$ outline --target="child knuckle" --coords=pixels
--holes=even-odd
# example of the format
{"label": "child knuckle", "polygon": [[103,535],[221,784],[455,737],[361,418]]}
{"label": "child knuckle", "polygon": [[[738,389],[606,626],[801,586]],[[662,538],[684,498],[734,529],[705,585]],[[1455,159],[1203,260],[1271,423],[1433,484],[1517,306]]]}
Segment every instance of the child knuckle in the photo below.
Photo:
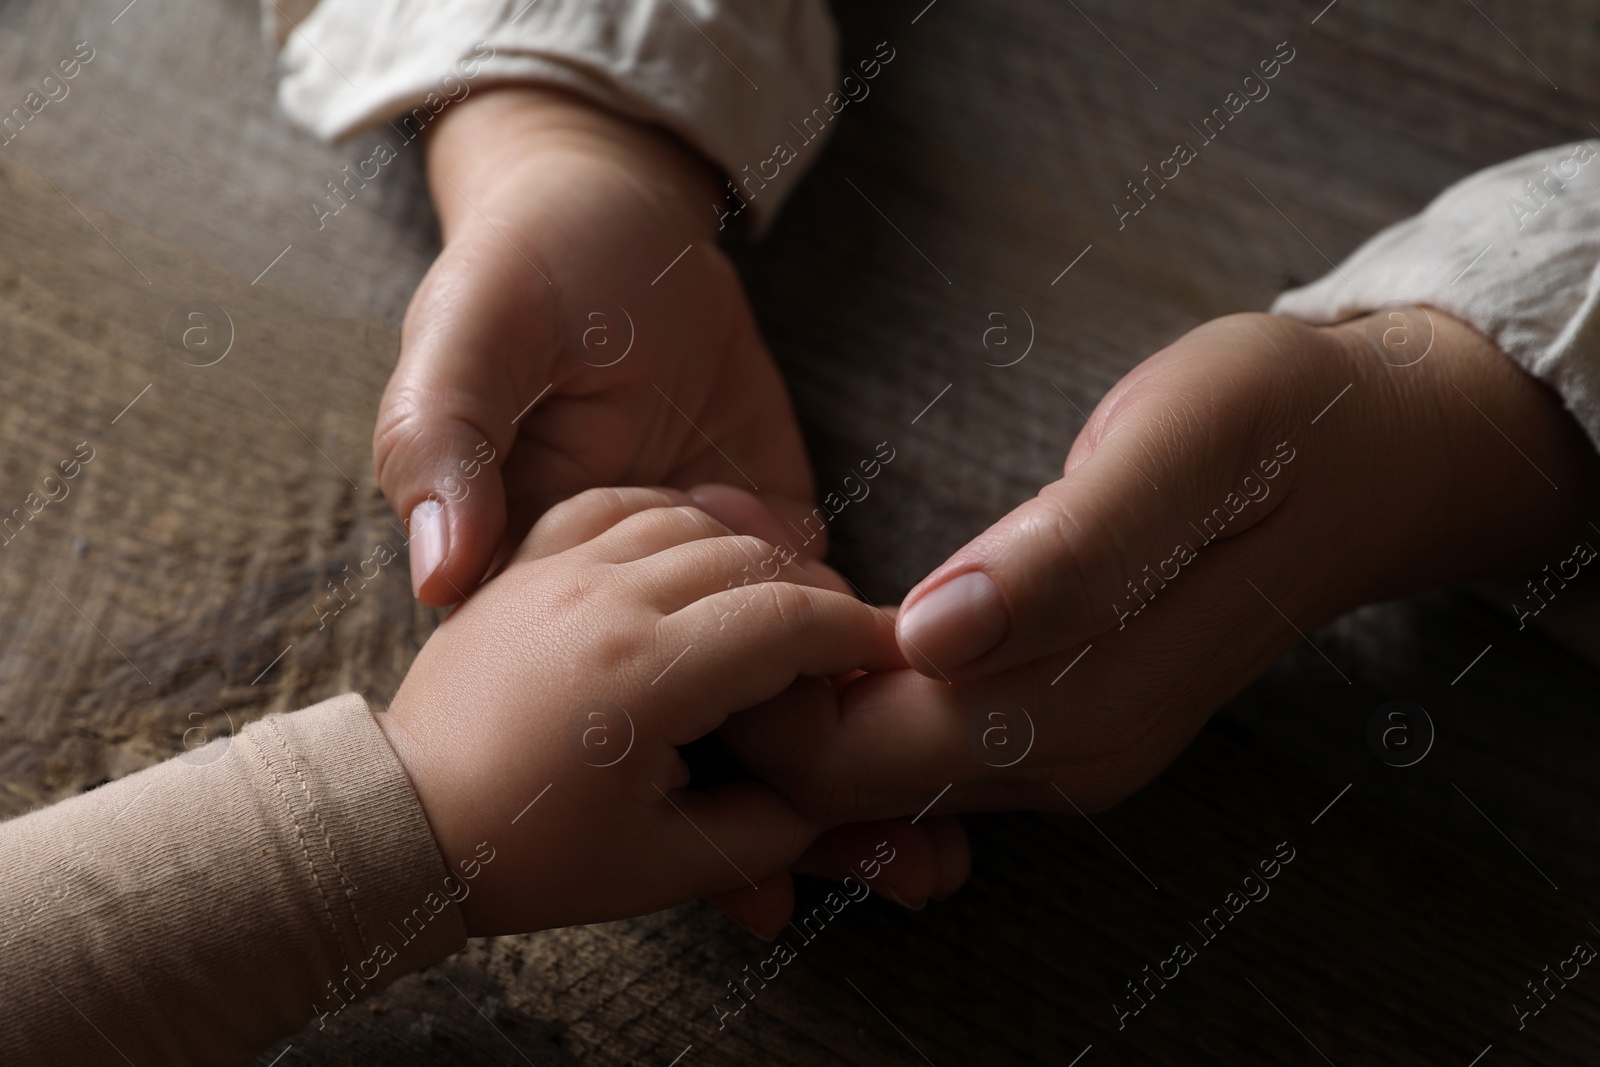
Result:
{"label": "child knuckle", "polygon": [[652,540],[660,539],[680,543],[684,543],[713,537],[724,532],[718,523],[698,508],[688,505],[651,507],[628,519],[630,530],[635,531]]}
{"label": "child knuckle", "polygon": [[587,489],[552,506],[539,522],[548,528],[557,528],[606,510],[619,504],[621,500],[620,494],[615,488],[604,487]]}
{"label": "child knuckle", "polygon": [[760,587],[767,611],[772,620],[785,635],[791,639],[797,637],[814,621],[816,614],[815,606],[804,589],[788,582],[764,582]]}
{"label": "child knuckle", "polygon": [[734,536],[733,541],[740,551],[752,560],[766,561],[775,557],[775,550],[769,542],[757,536],[740,534]]}

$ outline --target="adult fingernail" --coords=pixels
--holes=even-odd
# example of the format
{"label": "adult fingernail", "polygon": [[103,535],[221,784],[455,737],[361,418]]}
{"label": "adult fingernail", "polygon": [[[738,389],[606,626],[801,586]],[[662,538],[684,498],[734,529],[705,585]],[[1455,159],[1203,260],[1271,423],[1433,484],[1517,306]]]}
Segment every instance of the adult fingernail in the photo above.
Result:
{"label": "adult fingernail", "polygon": [[904,908],[913,911],[919,912],[925,909],[927,904],[926,900],[917,905],[910,904],[906,901],[897,893],[893,890],[886,887],[880,887],[877,891],[890,900]]}
{"label": "adult fingernail", "polygon": [[413,591],[418,597],[424,583],[443,563],[449,549],[449,529],[442,504],[436,500],[427,499],[417,505],[412,511],[409,522],[410,536],[410,562]]}
{"label": "adult fingernail", "polygon": [[963,573],[939,585],[899,614],[898,631],[905,644],[939,669],[957,669],[975,660],[1000,644],[1008,634],[1010,627],[1009,615],[998,587],[984,572],[975,570]]}

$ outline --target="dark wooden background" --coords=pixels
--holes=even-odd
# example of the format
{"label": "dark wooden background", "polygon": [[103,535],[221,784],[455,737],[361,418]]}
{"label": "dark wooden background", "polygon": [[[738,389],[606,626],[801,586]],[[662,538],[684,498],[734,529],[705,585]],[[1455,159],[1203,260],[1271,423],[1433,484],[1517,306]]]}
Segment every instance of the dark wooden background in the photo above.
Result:
{"label": "dark wooden background", "polygon": [[[1096,822],[1022,814],[971,818],[976,870],[967,890],[916,915],[875,902],[845,915],[723,1032],[710,1005],[765,948],[700,904],[625,923],[482,942],[329,1025],[282,1042],[261,1063],[795,1064],[1582,1064],[1595,1062],[1600,978],[1586,970],[1521,1032],[1510,1007],[1532,977],[1600,934],[1596,671],[1543,637],[1517,631],[1501,603],[1449,590],[1353,613],[1313,638],[1355,684],[1346,686],[1304,645],[1222,711],[1166,776]],[[876,598],[894,598],[966,538],[1053,477],[1081,420],[1051,384],[1085,410],[1137,360],[1206,318],[1257,307],[1480,165],[1591,133],[1600,116],[1600,8],[1591,3],[1186,0],[1138,5],[1097,0],[904,0],[841,10],[846,63],[887,39],[898,49],[763,246],[740,255],[769,338],[789,373],[824,485],[887,438],[899,456],[836,530],[837,562]],[[308,205],[330,176],[371,148],[318,146],[282,119],[250,0],[6,0],[0,3],[0,111],[7,111],[82,39],[97,56],[0,156],[0,512],[16,506],[83,440],[97,457],[0,555],[0,815],[23,811],[173,754],[187,730],[294,707],[352,688],[387,698],[431,625],[398,563],[325,631],[310,606],[325,580],[397,532],[370,474],[367,436],[407,298],[437,247],[416,154],[401,160],[319,233]],[[1226,933],[1120,1032],[1109,1004],[1282,840],[1298,857]],[[1108,204],[1286,39],[1297,58],[1151,207],[1118,233]],[[1396,697],[1426,706],[1438,731],[1427,758],[1406,770],[1381,764],[1365,737],[1372,711]],[[203,298],[227,309],[235,347],[214,367],[188,367],[164,339],[173,310]],[[1028,359],[1000,369],[981,343],[999,311],[1019,343],[1030,317],[1038,335]],[[1382,516],[1351,515],[1351,537]]]}

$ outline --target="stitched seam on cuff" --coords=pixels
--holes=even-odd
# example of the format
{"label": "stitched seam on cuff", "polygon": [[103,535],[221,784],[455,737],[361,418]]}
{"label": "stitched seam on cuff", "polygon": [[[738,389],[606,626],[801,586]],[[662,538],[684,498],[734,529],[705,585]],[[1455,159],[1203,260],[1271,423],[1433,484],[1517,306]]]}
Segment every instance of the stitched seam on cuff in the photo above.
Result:
{"label": "stitched seam on cuff", "polygon": [[265,720],[265,725],[271,729],[283,750],[285,760],[294,774],[306,801],[305,808],[321,835],[332,866],[344,884],[343,892],[356,930],[358,947],[366,945],[366,937],[363,931],[356,903],[358,888],[341,865],[326,825],[321,819],[309,785],[301,771],[292,746],[284,736],[275,717]]}
{"label": "stitched seam on cuff", "polygon": [[349,964],[332,905],[323,887],[310,851],[304,830],[294,811],[291,800],[271,759],[267,753],[256,731],[249,731],[248,735],[257,756],[277,791],[301,847],[303,859],[328,919],[335,947],[341,962]]}

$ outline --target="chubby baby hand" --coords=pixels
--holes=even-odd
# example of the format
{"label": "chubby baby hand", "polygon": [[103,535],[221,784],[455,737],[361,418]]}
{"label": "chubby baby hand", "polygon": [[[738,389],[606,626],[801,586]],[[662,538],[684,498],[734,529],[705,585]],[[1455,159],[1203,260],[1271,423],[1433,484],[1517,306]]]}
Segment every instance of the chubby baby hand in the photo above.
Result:
{"label": "chubby baby hand", "polygon": [[[834,703],[832,676],[903,666],[890,616],[833,587],[810,565],[756,536],[736,535],[676,490],[594,489],[556,506],[541,518],[503,573],[462,604],[429,639],[380,723],[410,776],[444,860],[453,869],[476,860],[475,879],[461,904],[470,934],[479,935],[596,922],[645,913],[709,894],[738,890],[767,898],[761,926],[783,925],[793,896],[787,872],[825,829],[763,783],[745,781],[689,790],[689,768],[676,749],[709,733],[731,716],[799,685],[809,702]],[[888,834],[864,827],[850,831],[866,859]],[[818,861],[837,867],[844,853]]]}

